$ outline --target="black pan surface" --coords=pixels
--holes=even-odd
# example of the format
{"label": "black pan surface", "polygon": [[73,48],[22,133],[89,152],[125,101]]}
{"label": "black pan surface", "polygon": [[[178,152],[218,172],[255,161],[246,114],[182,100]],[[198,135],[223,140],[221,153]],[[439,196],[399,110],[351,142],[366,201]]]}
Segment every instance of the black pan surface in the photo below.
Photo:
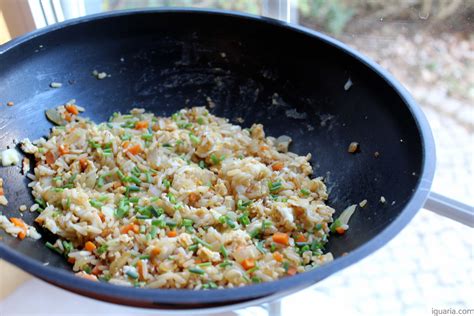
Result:
{"label": "black pan surface", "polygon": [[[399,83],[377,65],[348,47],[322,34],[269,19],[225,12],[183,9],[117,12],[73,20],[37,31],[3,45],[0,49],[0,147],[4,149],[15,141],[27,137],[35,139],[48,134],[51,124],[45,119],[44,111],[73,99],[86,108],[86,115],[97,122],[104,121],[115,111],[126,111],[134,107],[143,107],[160,115],[170,115],[183,107],[209,105],[209,98],[216,105],[210,112],[234,121],[239,117],[244,118],[246,128],[255,122],[264,124],[267,135],[277,136],[285,134],[294,138],[290,150],[300,154],[311,153],[315,176],[324,176],[330,192],[329,204],[340,212],[349,205],[368,199],[367,207],[356,212],[345,235],[332,237],[327,248],[337,258],[334,262],[309,272],[273,282],[211,292],[207,291],[138,289],[91,282],[74,276],[64,259],[44,246],[45,240],[54,241],[54,237],[39,229],[45,238],[38,241],[27,239],[20,241],[0,231],[0,256],[30,273],[53,284],[87,296],[116,303],[138,306],[174,309],[212,307],[254,300],[276,294],[288,294],[313,284],[370,254],[385,244],[401,230],[422,206],[431,186],[435,159],[433,139],[427,122],[420,109]],[[8,216],[18,216],[20,204],[33,204],[26,178],[20,174],[18,166],[0,169],[10,204],[0,210]],[[347,147],[352,140],[361,143],[361,152],[354,155],[347,153]],[[104,71],[112,76],[98,81],[91,74],[93,70]],[[25,212],[24,220],[31,224],[36,214]],[[48,86],[52,81],[64,83],[60,89],[53,89]],[[349,78],[353,84],[347,91],[344,87]],[[382,195],[388,200],[384,205],[378,201]],[[9,101],[16,103],[11,107],[4,105]]]}

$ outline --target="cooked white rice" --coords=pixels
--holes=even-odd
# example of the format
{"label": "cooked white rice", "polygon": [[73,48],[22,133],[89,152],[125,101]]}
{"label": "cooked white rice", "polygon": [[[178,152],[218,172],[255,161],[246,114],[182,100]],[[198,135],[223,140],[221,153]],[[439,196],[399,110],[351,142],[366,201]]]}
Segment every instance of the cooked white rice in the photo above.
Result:
{"label": "cooked white rice", "polygon": [[66,256],[80,276],[107,281],[114,284],[163,288],[209,288],[232,287],[273,280],[314,268],[332,259],[332,254],[322,252],[330,230],[334,210],[325,204],[327,197],[326,187],[320,178],[311,179],[310,155],[300,156],[287,151],[291,139],[266,137],[262,125],[254,124],[249,130],[230,124],[228,120],[211,115],[203,106],[179,111],[169,118],[156,116],[136,108],[126,115],[115,113],[108,122],[98,124],[78,118],[75,111],[61,110],[62,119],[67,111],[74,114],[67,117],[68,125],[53,128],[48,139],[24,145],[36,156],[35,176],[30,184],[40,212],[36,221],[59,237],[55,244],[48,246]]}

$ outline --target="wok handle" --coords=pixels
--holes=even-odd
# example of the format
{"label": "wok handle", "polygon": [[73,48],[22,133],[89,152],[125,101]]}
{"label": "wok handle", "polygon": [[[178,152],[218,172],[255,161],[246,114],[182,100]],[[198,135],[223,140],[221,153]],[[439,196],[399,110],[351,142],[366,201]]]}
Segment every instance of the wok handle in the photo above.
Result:
{"label": "wok handle", "polygon": [[424,208],[440,215],[454,220],[458,222],[466,225],[470,227],[474,227],[474,207],[433,192],[430,192],[427,200],[425,203]]}

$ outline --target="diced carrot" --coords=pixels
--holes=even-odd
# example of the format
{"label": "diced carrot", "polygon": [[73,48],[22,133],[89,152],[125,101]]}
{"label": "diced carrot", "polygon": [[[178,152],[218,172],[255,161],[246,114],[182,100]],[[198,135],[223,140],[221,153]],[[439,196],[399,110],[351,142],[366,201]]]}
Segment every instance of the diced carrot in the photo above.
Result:
{"label": "diced carrot", "polygon": [[142,260],[138,260],[136,264],[137,271],[139,275],[139,279],[142,280],[144,279],[143,274],[144,276],[144,272],[143,268],[144,269]]}
{"label": "diced carrot", "polygon": [[69,150],[69,146],[66,144],[62,145],[59,145],[58,147],[58,151],[60,155],[61,156],[69,153],[70,152]]}
{"label": "diced carrot", "polygon": [[301,234],[296,238],[296,242],[305,242],[307,241],[306,237],[302,234]]}
{"label": "diced carrot", "polygon": [[41,225],[44,223],[44,219],[42,218],[37,217],[34,221]]}
{"label": "diced carrot", "polygon": [[91,273],[93,273],[91,274],[98,276],[96,275],[100,275],[101,271],[99,268],[101,266],[97,265],[92,269]]}
{"label": "diced carrot", "polygon": [[45,156],[47,164],[50,165],[50,166],[54,164],[55,160],[56,160],[54,154],[50,151],[49,151],[45,153]]}
{"label": "diced carrot", "polygon": [[102,222],[105,222],[105,215],[103,213],[99,213],[99,216]]}
{"label": "diced carrot", "polygon": [[0,189],[0,196],[4,195],[4,190],[1,186]]}
{"label": "diced carrot", "polygon": [[134,233],[138,233],[139,231],[139,225],[135,224],[130,224],[123,226],[121,230],[122,234],[127,234],[130,230],[134,232]]}
{"label": "diced carrot", "polygon": [[14,225],[22,229],[23,230],[19,232],[17,237],[20,239],[24,239],[26,237],[27,229],[28,229],[27,226],[22,219],[18,218],[13,218],[13,217],[9,219]]}
{"label": "diced carrot", "polygon": [[81,170],[82,171],[86,170],[88,166],[88,162],[86,158],[83,158],[79,160],[79,162]]}
{"label": "diced carrot", "polygon": [[268,146],[264,145],[262,145],[261,147],[260,145],[260,150],[263,151],[265,151],[269,149]]}
{"label": "diced carrot", "polygon": [[281,262],[283,260],[283,256],[278,252],[277,251],[273,253],[273,257],[276,261]]}
{"label": "diced carrot", "polygon": [[168,238],[169,237],[175,237],[177,236],[177,232],[174,230],[170,231],[167,233]]}
{"label": "diced carrot", "polygon": [[297,273],[297,269],[294,267],[289,267],[287,273],[288,275],[292,276],[296,274]]}
{"label": "diced carrot", "polygon": [[68,257],[67,262],[71,264],[74,264],[75,262],[75,258],[73,257]]}
{"label": "diced carrot", "polygon": [[129,146],[130,142],[129,141],[125,141],[122,143],[122,147],[125,148],[127,148]]}
{"label": "diced carrot", "polygon": [[250,258],[246,258],[248,259],[244,259],[241,263],[242,267],[246,270],[248,270],[254,267],[255,267],[255,263],[254,259]]}
{"label": "diced carrot", "polygon": [[154,131],[156,131],[160,130],[160,126],[158,124],[154,124],[152,127],[153,132]]}
{"label": "diced carrot", "polygon": [[156,247],[155,247],[151,250],[150,255],[152,258],[158,256],[161,252],[160,248]]}
{"label": "diced carrot", "polygon": [[345,229],[341,227],[338,227],[335,229],[337,233],[341,235],[345,233]]}
{"label": "diced carrot", "polygon": [[305,210],[303,208],[299,207],[293,207],[295,215],[298,217],[304,214],[305,212]]}
{"label": "diced carrot", "polygon": [[141,153],[142,149],[140,145],[138,144],[135,145],[127,149],[127,151],[134,155],[138,155],[137,154]]}
{"label": "diced carrot", "polygon": [[78,115],[79,113],[78,109],[75,105],[67,104],[69,105],[65,105],[65,109],[70,113],[74,115]]}
{"label": "diced carrot", "polygon": [[96,276],[94,275],[88,274],[82,271],[81,271],[77,273],[76,272],[76,276],[77,276],[93,281],[98,281]]}
{"label": "diced carrot", "polygon": [[328,224],[327,223],[323,223],[322,226],[323,226],[323,230],[325,230],[325,232],[328,228]]}
{"label": "diced carrot", "polygon": [[91,252],[96,249],[96,245],[92,242],[91,241],[87,241],[85,244],[84,249],[90,252]]}
{"label": "diced carrot", "polygon": [[274,234],[272,238],[274,242],[279,243],[284,245],[288,245],[289,239],[289,238],[288,234],[279,232],[278,232]]}
{"label": "diced carrot", "polygon": [[283,169],[284,165],[284,163],[282,162],[277,162],[272,165],[272,170],[277,171],[279,171]]}
{"label": "diced carrot", "polygon": [[72,117],[70,113],[66,112],[65,114],[64,112],[64,117],[67,122],[71,122],[72,121]]}
{"label": "diced carrot", "polygon": [[199,200],[200,196],[197,194],[193,192],[191,194],[190,192],[188,199],[190,204],[193,204]]}
{"label": "diced carrot", "polygon": [[148,128],[148,121],[139,121],[135,123],[135,129],[143,129]]}

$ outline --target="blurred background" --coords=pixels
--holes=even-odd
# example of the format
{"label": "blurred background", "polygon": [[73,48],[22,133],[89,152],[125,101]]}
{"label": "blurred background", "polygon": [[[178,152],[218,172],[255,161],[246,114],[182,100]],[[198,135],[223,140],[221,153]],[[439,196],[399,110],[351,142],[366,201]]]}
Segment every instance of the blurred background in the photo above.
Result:
{"label": "blurred background", "polygon": [[[413,95],[428,118],[434,134],[437,150],[437,169],[433,186],[434,191],[468,204],[474,204],[474,88],[474,0],[229,0],[0,0],[0,44],[27,32],[72,18],[113,10],[162,7],[189,7],[226,9],[271,17],[310,28],[334,37],[362,52],[391,72]],[[360,263],[337,274],[309,289],[282,300],[281,311],[283,315],[330,313],[350,315],[432,315],[433,309],[448,308],[474,308],[473,292],[474,288],[474,234],[472,229],[422,209],[409,226],[385,247]],[[55,289],[37,280],[30,280],[17,288],[27,278],[3,262],[0,268],[0,280],[14,279],[9,286],[2,285],[0,295],[0,311],[30,311],[27,306],[13,307],[29,288],[36,286],[46,293],[52,291],[63,300],[78,301],[78,296]],[[82,298],[98,313],[129,314],[133,311]],[[242,315],[265,315],[266,311],[261,306],[235,312]],[[39,292],[38,301],[47,302],[49,296]],[[81,305],[74,311],[80,314]],[[12,278],[12,273],[16,273],[20,276]],[[72,313],[59,310],[59,314]]]}

